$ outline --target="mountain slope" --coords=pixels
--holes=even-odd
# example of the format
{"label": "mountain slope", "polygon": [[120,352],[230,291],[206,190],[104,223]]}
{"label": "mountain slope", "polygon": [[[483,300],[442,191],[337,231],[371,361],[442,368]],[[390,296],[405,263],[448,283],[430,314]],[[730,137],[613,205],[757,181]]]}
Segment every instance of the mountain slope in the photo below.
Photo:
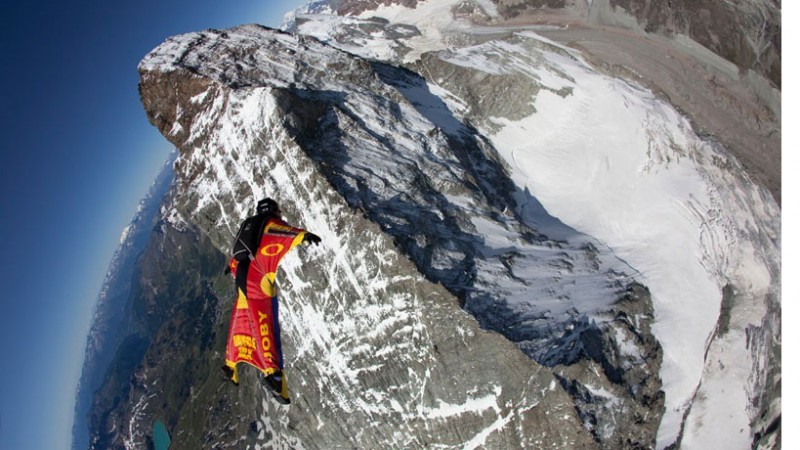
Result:
{"label": "mountain slope", "polygon": [[127,334],[106,373],[104,381],[94,395],[90,426],[90,449],[126,448],[144,448],[155,421],[159,420],[171,427],[180,420],[182,406],[194,397],[193,392],[209,374],[219,374],[218,369],[208,364],[213,354],[214,337],[222,326],[218,323],[221,301],[216,291],[229,287],[220,281],[223,277],[219,268],[224,266],[224,257],[194,228],[183,222],[170,207],[171,196],[167,195],[160,203],[160,214],[145,248],[138,257],[132,280],[130,299],[123,310],[117,314],[123,317]]}
{"label": "mountain slope", "polygon": [[[751,72],[737,74],[726,61],[679,35],[669,39],[619,26],[631,26],[623,13],[607,10],[607,2],[548,4],[548,8],[566,8],[565,13],[542,7],[542,2],[515,2],[516,14],[487,2],[419,2],[413,9],[397,4],[370,5],[344,1],[313,3],[297,11],[288,27],[354,53],[404,64],[425,75],[431,89],[476,126],[509,165],[516,185],[527,188],[548,211],[573,227],[603,242],[636,270],[653,295],[656,336],[666,352],[660,374],[665,384],[667,413],[659,431],[659,447],[683,438],[685,420],[703,422],[686,414],[718,418],[714,427],[691,427],[696,442],[716,439],[721,428],[731,447],[748,447],[780,418],[775,399],[780,396],[779,363],[765,364],[766,359],[779,359],[780,345],[751,347],[746,336],[757,335],[762,343],[780,340],[780,210],[767,191],[751,180],[752,175],[763,181],[777,199],[774,176],[779,170],[780,150],[774,104],[776,90],[763,89]],[[642,77],[650,60],[670,61],[698,79],[664,76],[651,80]],[[597,30],[600,41],[569,41],[583,52],[540,36],[580,36],[582,30]],[[724,338],[716,331],[730,324],[729,291],[737,291],[737,330]],[[693,124],[662,100],[664,93],[695,115]],[[631,47],[647,57],[640,63],[612,57]],[[629,81],[607,77],[609,72],[657,87],[656,95]],[[732,153],[697,129],[714,129],[720,141],[733,143]],[[715,389],[707,390],[703,379],[714,380]],[[357,16],[339,17],[352,11],[355,4]],[[694,402],[713,392],[713,399]]]}
{"label": "mountain slope", "polygon": [[[232,233],[259,197],[269,195],[278,199],[289,220],[322,236],[323,248],[291,255],[282,263],[282,324],[289,377],[296,392],[294,407],[278,411],[261,391],[266,416],[255,427],[266,432],[264,439],[303,447],[374,446],[388,444],[425,446],[431,443],[459,447],[477,445],[528,447],[545,441],[567,448],[593,447],[592,439],[579,422],[570,399],[550,371],[536,364],[501,336],[480,330],[476,321],[462,311],[454,297],[440,286],[426,281],[379,227],[361,216],[317,171],[314,163],[293,140],[276,105],[290,88],[298,95],[314,87],[323,104],[338,93],[312,84],[320,80],[321,64],[343,67],[339,72],[345,79],[366,80],[374,74],[366,62],[315,42],[256,27],[244,27],[224,32],[207,32],[175,38],[143,60],[141,91],[146,110],[155,124],[183,151],[177,163],[176,207],[214,240],[219,248],[227,248]],[[236,55],[240,64],[201,67],[207,51],[213,51],[217,62]],[[358,93],[357,84],[346,89]],[[220,441],[217,446],[233,445]]]}

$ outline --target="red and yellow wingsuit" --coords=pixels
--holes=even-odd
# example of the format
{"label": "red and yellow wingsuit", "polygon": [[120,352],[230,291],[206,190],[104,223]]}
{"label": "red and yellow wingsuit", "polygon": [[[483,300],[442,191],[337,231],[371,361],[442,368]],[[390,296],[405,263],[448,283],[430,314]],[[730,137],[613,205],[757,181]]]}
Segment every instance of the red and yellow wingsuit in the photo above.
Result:
{"label": "red and yellow wingsuit", "polygon": [[[230,268],[237,282],[237,299],[232,312],[226,351],[226,365],[233,370],[232,381],[238,384],[239,379],[237,364],[243,362],[252,365],[267,375],[283,370],[283,365],[278,318],[278,301],[275,281],[278,264],[287,253],[303,241],[306,231],[289,225],[279,218],[273,217],[268,219],[258,242],[257,248],[253,248],[248,258],[237,259],[236,255],[230,260]],[[288,393],[284,380],[281,395],[288,399]]]}

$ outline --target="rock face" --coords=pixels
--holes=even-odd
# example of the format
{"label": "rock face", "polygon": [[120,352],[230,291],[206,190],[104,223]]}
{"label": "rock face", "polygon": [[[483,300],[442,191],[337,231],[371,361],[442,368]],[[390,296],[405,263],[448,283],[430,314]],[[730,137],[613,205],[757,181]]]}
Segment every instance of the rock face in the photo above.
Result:
{"label": "rock face", "polygon": [[[553,10],[567,9],[577,11],[595,9],[595,14],[603,15],[612,14],[614,10],[630,15],[645,32],[669,36],[685,36],[739,67],[741,71],[753,70],[768,79],[780,90],[781,84],[781,5],[779,0],[766,0],[762,1],[740,0],[724,2],[675,0],[663,2],[644,0],[617,0],[590,2],[563,0],[493,0],[499,14],[505,20],[534,16],[538,14],[545,16]],[[609,7],[607,11],[596,10]]]}
{"label": "rock face", "polygon": [[677,0],[670,2],[644,2],[632,0],[612,0],[611,5],[622,9],[636,17],[638,22],[649,32],[685,35],[729,61],[735,64],[744,71],[752,70],[767,78],[780,89],[781,85],[781,5],[779,0],[757,1],[736,1],[726,2]]}
{"label": "rock face", "polygon": [[[368,169],[347,146],[377,151],[371,170],[393,173],[392,163],[378,153],[388,140],[412,140],[418,124],[395,119],[415,112],[410,102],[384,78],[391,75],[393,83],[415,82],[404,70],[379,66],[311,40],[250,25],[222,32],[211,31],[175,38],[149,55],[141,65],[141,95],[148,116],[182,151],[176,166],[175,207],[222,249],[227,249],[233,231],[261,196],[276,197],[289,220],[322,236],[323,249],[300,251],[283,262],[282,274],[282,326],[289,378],[295,390],[293,408],[276,409],[264,391],[256,390],[265,413],[255,426],[262,441],[314,448],[398,446],[407,447],[448,446],[535,447],[592,448],[596,443],[581,425],[571,400],[551,370],[537,364],[501,335],[480,329],[478,322],[461,309],[457,298],[442,286],[425,278],[412,259],[432,257],[430,247],[419,239],[436,237],[436,233],[463,233],[455,224],[468,220],[447,209],[446,196],[422,187],[436,181],[467,203],[473,196],[480,202],[482,189],[500,190],[503,186],[490,184],[492,171],[499,174],[496,162],[477,160],[475,170],[489,173],[483,179],[462,171],[467,184],[453,176],[427,180],[423,164],[413,164],[414,154],[401,154],[399,144],[390,157],[411,159],[410,171],[401,180],[411,188],[405,194],[438,200],[451,219],[421,217],[431,235],[409,232],[402,241],[381,228],[424,226],[415,215],[424,211],[412,201],[397,198],[396,187],[377,177],[341,181],[346,174],[335,170],[349,160],[359,171]],[[451,171],[457,170],[458,155],[444,153],[447,138],[429,122],[423,124],[441,158],[453,158]],[[376,120],[361,108],[374,108],[394,132],[378,136],[361,122]],[[427,276],[469,285],[474,272],[463,275],[433,270]],[[477,158],[476,147],[464,149],[464,159]],[[475,258],[462,250],[455,259]],[[463,246],[477,246],[465,236]],[[214,446],[234,445],[221,439]],[[358,186],[375,182],[374,190]],[[373,214],[386,220],[369,220]]]}
{"label": "rock face", "polygon": [[[664,396],[656,369],[661,357],[661,349],[650,332],[652,317],[648,292],[642,285],[632,284],[620,298],[602,324],[584,324],[574,345],[571,364],[558,366],[555,371],[561,383],[570,394],[586,429],[590,431],[597,442],[608,448],[652,448],[652,438],[657,432],[658,422],[649,419],[648,415],[663,408]],[[605,373],[605,379],[598,377],[598,373]],[[627,346],[621,347],[618,342],[626,342]]]}

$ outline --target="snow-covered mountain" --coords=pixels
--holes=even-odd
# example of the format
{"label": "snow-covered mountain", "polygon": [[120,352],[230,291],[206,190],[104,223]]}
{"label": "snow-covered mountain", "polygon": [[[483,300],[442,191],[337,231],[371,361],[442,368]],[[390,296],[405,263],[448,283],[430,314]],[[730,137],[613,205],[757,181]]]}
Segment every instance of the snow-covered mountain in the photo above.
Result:
{"label": "snow-covered mountain", "polygon": [[[732,446],[748,446],[756,432],[742,432],[757,420],[776,416],[776,406],[764,401],[764,393],[779,384],[779,363],[771,368],[765,362],[781,352],[766,342],[780,341],[780,212],[771,195],[751,182],[751,177],[716,139],[698,137],[691,122],[658,96],[626,80],[606,76],[607,71],[591,65],[581,52],[535,34],[552,26],[504,21],[500,3],[439,1],[417,3],[413,9],[402,5],[368,7],[347,18],[334,13],[348,10],[355,2],[311,4],[291,17],[287,27],[356,54],[405,64],[424,76],[431,92],[474,125],[507,164],[515,186],[528,192],[546,211],[575,229],[603,242],[652,293],[655,318],[653,332],[665,351],[660,373],[666,396],[666,412],[660,427],[658,446],[670,445],[683,433],[683,446],[705,448],[719,444],[720,429]],[[736,328],[731,330],[729,312],[738,308]],[[756,7],[766,19],[769,5]],[[752,347],[750,339],[757,334],[759,344]],[[590,2],[588,15],[599,14]],[[596,287],[595,302],[603,296]],[[764,158],[780,149],[771,148]]]}
{"label": "snow-covered mountain", "polygon": [[[599,64],[596,55],[543,36],[548,27],[509,19],[502,3],[437,0],[379,5],[343,1],[311,3],[288,18],[285,33],[254,25],[173,36],[140,63],[142,102],[151,121],[180,150],[172,192],[162,210],[227,254],[233,234],[263,196],[277,198],[289,222],[320,234],[323,246],[289,254],[280,271],[282,332],[294,402],[288,409],[275,406],[252,376],[238,390],[203,370],[191,379],[167,426],[186,448],[346,447],[545,448],[684,448],[780,446],[780,209],[769,190],[756,183],[732,152],[665,100],[667,96]],[[109,439],[135,447],[166,407],[160,399],[172,391],[155,374],[165,374],[164,347],[154,346],[136,370],[125,413],[117,414]],[[216,342],[221,343],[232,298],[217,305]],[[208,299],[225,296],[216,282]],[[207,356],[212,367],[222,348]]]}

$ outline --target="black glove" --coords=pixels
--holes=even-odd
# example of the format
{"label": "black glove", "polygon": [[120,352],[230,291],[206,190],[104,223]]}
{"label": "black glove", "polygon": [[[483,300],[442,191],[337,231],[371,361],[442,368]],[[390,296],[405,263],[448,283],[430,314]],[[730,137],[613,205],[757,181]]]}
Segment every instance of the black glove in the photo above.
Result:
{"label": "black glove", "polygon": [[231,269],[230,266],[226,266],[225,271],[224,270],[225,275],[227,275],[231,273]]}
{"label": "black glove", "polygon": [[311,243],[315,245],[319,244],[321,242],[321,238],[315,234],[310,232],[306,232],[304,236],[303,242],[307,242]]}

